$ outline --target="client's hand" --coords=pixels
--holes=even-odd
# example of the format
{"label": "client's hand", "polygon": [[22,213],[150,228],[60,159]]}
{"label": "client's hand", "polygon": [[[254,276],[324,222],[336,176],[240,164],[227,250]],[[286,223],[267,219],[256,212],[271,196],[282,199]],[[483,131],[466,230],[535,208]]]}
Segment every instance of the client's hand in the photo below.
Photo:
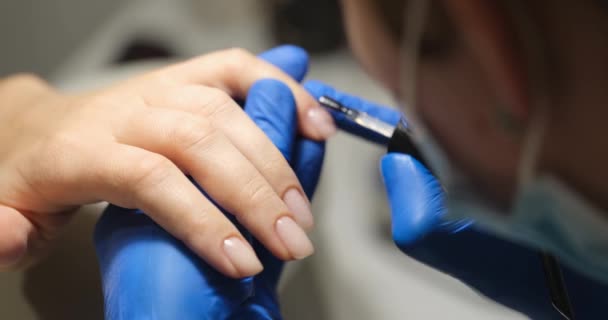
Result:
{"label": "client's hand", "polygon": [[[125,319],[142,318],[165,319],[276,319],[280,317],[275,293],[276,286],[283,263],[241,227],[241,232],[250,241],[265,269],[255,277],[238,280],[229,278],[219,273],[195,255],[178,240],[170,235],[143,214],[116,207],[110,207],[99,222],[96,233],[96,243],[102,274],[107,319]],[[304,138],[296,134],[297,121],[296,102],[289,87],[275,80],[260,80],[250,90],[246,102],[245,111],[275,145],[292,167],[300,181],[306,195],[310,197],[316,186],[324,154],[324,143]],[[262,58],[273,63],[297,80],[301,80],[306,73],[308,58],[302,50],[294,47],[281,47],[262,54]],[[295,229],[292,221],[279,219],[276,228],[279,233]],[[299,246],[298,250],[307,251],[313,249],[304,242],[293,242],[292,246]],[[290,232],[292,237],[305,235]],[[270,159],[267,165],[273,165]]]}
{"label": "client's hand", "polygon": [[[242,50],[231,49],[206,55],[152,72],[97,91],[70,96],[57,92],[38,79],[26,76],[8,78],[0,83],[0,269],[22,266],[47,247],[60,231],[78,206],[103,200],[128,208],[139,208],[213,267],[231,277],[249,276],[261,271],[262,267],[253,250],[234,224],[225,217],[220,208],[227,210],[278,258],[285,260],[303,257],[313,252],[303,230],[311,227],[313,222],[308,199],[294,172],[279,151],[233,99],[244,99],[253,83],[262,78],[276,78],[288,84],[296,97],[301,132],[309,137],[322,140],[333,132],[332,119],[296,81],[274,66]],[[189,175],[206,191],[206,197],[190,182],[184,173]]]}

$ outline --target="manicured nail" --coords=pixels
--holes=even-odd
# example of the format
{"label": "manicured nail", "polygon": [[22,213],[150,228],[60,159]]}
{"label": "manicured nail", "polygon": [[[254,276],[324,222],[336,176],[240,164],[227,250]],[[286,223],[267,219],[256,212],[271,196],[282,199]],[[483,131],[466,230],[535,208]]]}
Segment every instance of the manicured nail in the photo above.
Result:
{"label": "manicured nail", "polygon": [[8,269],[13,267],[18,263],[19,263],[25,254],[25,250],[16,250],[9,252],[5,252],[1,255],[0,256],[0,272],[4,268]]}
{"label": "manicured nail", "polygon": [[20,241],[13,245],[9,244],[8,246],[4,246],[1,251],[0,258],[0,273],[4,269],[9,269],[13,268],[23,260],[27,252],[28,246],[27,248],[27,243],[23,243]]}
{"label": "manicured nail", "polygon": [[328,112],[320,107],[314,107],[309,109],[307,115],[310,120],[316,128],[320,135],[325,138],[329,138],[336,133],[337,129],[332,117]]}
{"label": "manicured nail", "polygon": [[302,259],[310,255],[315,251],[312,244],[305,232],[294,220],[287,216],[285,216],[277,220],[276,225],[276,232],[291,255],[295,259]]}
{"label": "manicured nail", "polygon": [[297,223],[305,230],[310,230],[314,224],[314,220],[309,203],[297,189],[290,189],[284,194],[283,199],[286,204],[288,208],[293,214]]}
{"label": "manicured nail", "polygon": [[258,273],[262,271],[263,267],[250,245],[244,243],[244,241],[237,237],[232,237],[224,240],[223,247],[225,253],[235,268],[241,276],[250,276]]}

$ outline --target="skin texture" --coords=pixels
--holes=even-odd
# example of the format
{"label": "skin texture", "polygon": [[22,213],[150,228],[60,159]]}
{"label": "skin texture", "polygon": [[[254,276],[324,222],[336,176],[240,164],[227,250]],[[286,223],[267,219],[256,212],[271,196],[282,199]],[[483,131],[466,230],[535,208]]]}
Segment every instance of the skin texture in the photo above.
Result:
{"label": "skin texture", "polygon": [[[608,22],[606,9],[597,1],[521,1],[433,0],[434,6],[424,38],[433,50],[423,50],[419,62],[416,110],[419,116],[432,131],[454,162],[470,175],[489,198],[507,204],[516,189],[517,175],[524,138],[533,114],[541,108],[548,108],[548,125],[537,165],[538,171],[557,175],[598,206],[608,209],[608,186],[604,163],[608,160],[608,140],[599,137],[605,136],[605,107],[608,97],[605,86],[608,80],[608,64],[605,58],[608,53]],[[401,101],[408,101],[401,91],[400,76],[395,74],[402,59],[398,37],[379,37],[373,30],[390,33],[377,7],[384,3],[368,0],[343,0],[345,19],[351,46],[365,68]]]}
{"label": "skin texture", "polygon": [[[57,92],[42,80],[30,75],[17,75],[0,81],[0,177],[0,268],[14,268],[26,265],[44,252],[71,217],[71,212],[81,205],[105,200],[126,208],[139,208],[215,268],[229,276],[242,277],[258,273],[262,268],[251,247],[234,225],[225,217],[216,204],[228,211],[278,258],[285,260],[299,258],[312,252],[300,252],[288,243],[300,245],[308,240],[301,229],[311,229],[312,223],[309,202],[296,176],[280,152],[233,100],[245,98],[251,84],[262,78],[280,79],[292,89],[297,105],[301,132],[308,137],[319,140],[325,139],[335,131],[331,118],[300,85],[279,69],[243,50],[232,49],[205,55],[140,76],[101,90],[70,96]],[[297,221],[290,226],[300,230],[298,240],[279,234],[276,223],[281,219]],[[206,192],[209,198],[202,195],[183,173],[190,175]],[[239,240],[244,245],[235,250]]]}

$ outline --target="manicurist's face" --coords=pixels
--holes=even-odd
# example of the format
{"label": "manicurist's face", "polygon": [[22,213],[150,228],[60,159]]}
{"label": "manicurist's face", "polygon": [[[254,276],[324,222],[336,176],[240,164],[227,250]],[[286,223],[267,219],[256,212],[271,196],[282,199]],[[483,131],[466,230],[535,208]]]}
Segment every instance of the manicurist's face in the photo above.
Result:
{"label": "manicurist's face", "polygon": [[[464,170],[493,198],[499,201],[508,201],[514,191],[523,137],[538,98],[536,90],[538,83],[545,83],[545,62],[555,75],[561,89],[557,95],[560,102],[551,106],[560,109],[559,104],[575,104],[591,94],[578,89],[585,77],[581,70],[593,70],[593,63],[580,54],[593,43],[592,39],[579,39],[584,30],[576,30],[579,24],[595,26],[594,21],[606,25],[596,13],[596,4],[589,1],[509,1],[443,0],[432,2],[418,49],[417,81],[415,108],[418,116],[432,132],[452,161]],[[409,101],[403,94],[405,72],[400,64],[415,52],[402,50],[407,26],[407,0],[342,0],[343,10],[350,46],[365,69],[397,97],[400,102]],[[552,61],[535,59],[538,48],[551,51]],[[528,21],[533,21],[534,29],[529,28]]]}

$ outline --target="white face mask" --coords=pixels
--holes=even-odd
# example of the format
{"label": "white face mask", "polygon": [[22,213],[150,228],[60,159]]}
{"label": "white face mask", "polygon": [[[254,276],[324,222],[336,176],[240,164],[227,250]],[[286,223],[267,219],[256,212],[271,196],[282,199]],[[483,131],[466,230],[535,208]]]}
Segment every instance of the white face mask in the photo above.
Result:
{"label": "white face mask", "polygon": [[[429,164],[446,191],[447,219],[474,219],[478,226],[508,239],[554,253],[561,261],[583,273],[608,284],[608,217],[608,213],[595,207],[555,176],[536,172],[536,164],[544,137],[544,133],[548,116],[546,103],[541,103],[532,119],[524,140],[519,170],[517,189],[510,206],[506,209],[487,199],[466,174],[451,164],[445,152],[422,122],[417,119],[415,109],[405,113],[414,133],[413,137],[425,159]],[[409,23],[403,49],[405,53],[404,74],[406,74],[404,92],[410,102],[405,104],[406,109],[415,107],[415,86],[417,59],[416,55],[407,53],[416,52],[423,26],[426,7],[426,0],[421,0],[418,7],[408,7],[409,13],[406,19]]]}
{"label": "white face mask", "polygon": [[447,191],[446,202],[448,220],[474,219],[477,226],[511,240],[551,252],[557,256],[561,261],[587,275],[604,282],[608,284],[608,223],[606,213],[594,207],[555,176],[547,175],[538,175],[523,177],[511,205],[510,209],[502,209],[482,196],[481,192],[471,183],[461,171],[450,165],[441,148],[427,134],[426,139],[418,141],[421,152],[435,172]]}

